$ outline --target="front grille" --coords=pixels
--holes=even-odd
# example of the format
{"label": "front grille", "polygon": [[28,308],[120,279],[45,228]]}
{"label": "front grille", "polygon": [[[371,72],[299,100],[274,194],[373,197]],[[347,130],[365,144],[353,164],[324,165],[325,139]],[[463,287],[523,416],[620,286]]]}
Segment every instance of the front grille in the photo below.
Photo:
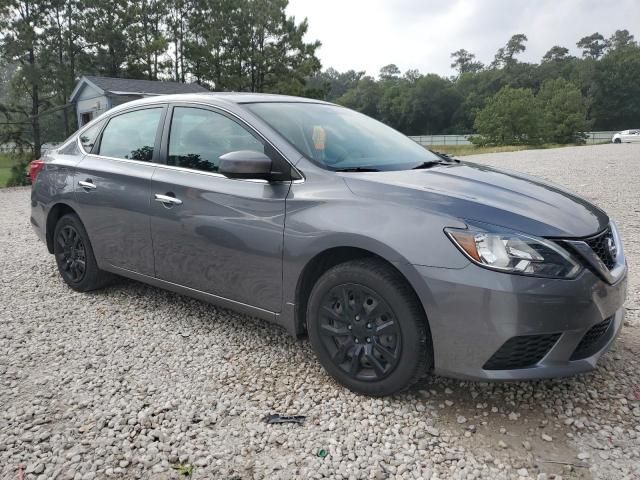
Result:
{"label": "front grille", "polygon": [[610,317],[592,327],[584,336],[576,348],[571,357],[570,360],[577,360],[586,358],[596,353],[601,347],[602,340],[609,328],[612,322],[612,317]]}
{"label": "front grille", "polygon": [[615,253],[611,251],[610,242],[615,242],[613,236],[610,226],[605,231],[600,234],[585,241],[591,248],[609,270],[613,269],[616,262]]}
{"label": "front grille", "polygon": [[560,334],[534,335],[521,336],[513,337],[506,341],[482,367],[486,370],[501,370],[518,369],[533,366],[541,360],[555,344],[561,335]]}

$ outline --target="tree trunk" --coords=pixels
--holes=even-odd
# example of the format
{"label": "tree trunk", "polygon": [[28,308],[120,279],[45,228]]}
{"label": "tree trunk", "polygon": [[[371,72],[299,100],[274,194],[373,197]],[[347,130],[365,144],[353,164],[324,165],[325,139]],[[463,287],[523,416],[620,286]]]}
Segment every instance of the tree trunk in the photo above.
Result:
{"label": "tree trunk", "polygon": [[[31,82],[32,91],[31,120],[33,139],[33,152],[36,158],[40,158],[41,154],[41,138],[39,116],[39,88],[36,79],[32,77]],[[32,71],[32,75],[34,74],[35,64],[35,58],[34,49],[29,49],[29,61]]]}

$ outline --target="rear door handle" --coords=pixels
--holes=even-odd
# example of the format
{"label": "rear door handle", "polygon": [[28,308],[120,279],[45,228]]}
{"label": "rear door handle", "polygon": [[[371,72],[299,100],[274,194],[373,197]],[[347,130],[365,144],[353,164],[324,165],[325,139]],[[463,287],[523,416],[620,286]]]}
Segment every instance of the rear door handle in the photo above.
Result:
{"label": "rear door handle", "polygon": [[157,201],[163,203],[163,204],[168,206],[173,205],[180,205],[183,203],[182,200],[178,199],[173,196],[161,194],[155,194],[155,201]]}
{"label": "rear door handle", "polygon": [[87,190],[97,189],[95,188],[97,188],[95,184],[89,179],[86,180],[88,181],[80,181],[79,180],[78,185]]}

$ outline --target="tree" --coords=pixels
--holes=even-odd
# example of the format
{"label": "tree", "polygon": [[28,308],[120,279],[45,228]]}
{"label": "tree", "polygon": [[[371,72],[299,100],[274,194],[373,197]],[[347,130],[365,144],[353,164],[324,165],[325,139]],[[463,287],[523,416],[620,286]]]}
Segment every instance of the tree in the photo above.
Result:
{"label": "tree", "polygon": [[9,123],[30,125],[30,138],[26,138],[13,130],[14,140],[28,143],[36,157],[40,157],[42,144],[40,118],[41,109],[48,104],[50,91],[46,81],[47,75],[46,70],[48,65],[42,60],[48,56],[47,43],[42,26],[46,24],[46,18],[49,12],[50,3],[45,1],[21,0],[4,1],[0,9],[0,26],[3,31],[0,47],[5,62],[14,64],[18,66],[11,80],[11,87],[13,98],[8,105],[3,105],[0,109]]}
{"label": "tree", "polygon": [[515,34],[510,38],[505,47],[500,48],[495,55],[494,60],[492,64],[495,68],[511,66],[518,61],[514,58],[519,54],[526,50],[525,42],[529,39],[523,34]]}
{"label": "tree", "polygon": [[188,32],[187,25],[187,19],[192,17],[191,13],[191,8],[192,4],[187,0],[174,0],[170,5],[167,18],[168,40],[172,44],[173,56],[172,62],[174,81],[179,82],[184,82],[186,77],[185,64],[185,44],[187,41]]}
{"label": "tree", "polygon": [[348,91],[336,101],[340,104],[358,111],[374,118],[379,118],[378,104],[383,92],[382,82],[376,82],[374,78],[370,76],[365,76],[358,81],[356,86]]}
{"label": "tree", "polygon": [[536,98],[538,105],[543,117],[543,129],[542,134],[546,142],[563,144],[570,143],[583,143],[585,137],[584,132],[588,131],[591,125],[587,118],[587,104],[578,87],[563,78],[545,80]]}
{"label": "tree", "polygon": [[90,64],[88,68],[94,73],[113,77],[128,76],[127,66],[135,63],[130,57],[136,54],[137,47],[134,42],[133,30],[130,26],[135,23],[136,8],[127,0],[92,0],[83,4],[81,25],[90,55]]}
{"label": "tree", "polygon": [[540,113],[533,93],[530,89],[514,88],[506,86],[489,100],[487,104],[476,116],[474,125],[478,136],[473,138],[474,143],[490,145],[509,145],[532,144],[540,143],[541,135]]}
{"label": "tree", "polygon": [[[74,88],[79,60],[84,58],[83,52],[87,47],[80,27],[81,7],[80,0],[52,0],[44,32],[50,47],[46,61],[49,65],[51,74],[50,81],[53,82],[56,95],[56,103],[62,106],[66,105]],[[66,139],[76,127],[75,115],[70,115],[70,109],[62,107],[61,111],[62,115],[62,129],[61,133]]]}
{"label": "tree", "polygon": [[556,45],[546,52],[542,59],[542,62],[558,62],[567,60],[573,58],[573,57],[569,55],[569,51],[567,48]]}
{"label": "tree", "polygon": [[328,68],[325,70],[317,73],[309,78],[306,86],[308,91],[312,90],[319,93],[318,97],[329,101],[333,101],[345,94],[349,90],[355,88],[360,79],[365,75],[364,71],[349,70],[345,72],[340,72],[333,68]]}
{"label": "tree", "polygon": [[416,81],[407,98],[403,113],[406,117],[406,127],[403,131],[415,135],[427,133],[435,134],[447,131],[451,125],[453,116],[460,106],[463,99],[452,81],[434,74],[428,74],[421,77]]}
{"label": "tree", "polygon": [[168,4],[163,0],[142,0],[138,3],[134,3],[131,15],[138,21],[131,28],[131,43],[135,44],[138,48],[132,49],[129,61],[128,70],[130,74],[135,72],[133,76],[143,76],[151,80],[157,80],[159,73],[165,68],[161,58],[167,50],[168,41],[163,30],[163,19],[168,15]]}
{"label": "tree", "polygon": [[594,120],[595,128],[606,130],[620,130],[640,124],[640,76],[640,45],[630,45],[624,48],[611,50],[598,61],[594,67],[593,85],[591,93],[593,100],[591,116]]}
{"label": "tree", "polygon": [[399,68],[394,64],[388,64],[390,65],[383,66],[380,70],[379,75],[380,79],[385,80],[394,80],[400,77],[401,73]]}
{"label": "tree", "polygon": [[475,73],[483,69],[484,65],[480,62],[475,60],[476,56],[464,49],[460,49],[450,55],[454,60],[450,67],[458,71],[458,77],[466,73]]}
{"label": "tree", "polygon": [[593,34],[582,38],[576,43],[577,47],[583,50],[583,57],[598,59],[603,55],[607,48],[607,43],[604,38],[600,33],[597,32]]}
{"label": "tree", "polygon": [[624,29],[625,30],[616,30],[614,34],[610,36],[606,43],[609,49],[620,49],[622,48],[636,46],[637,44],[634,39],[634,35],[630,34],[628,30]]}

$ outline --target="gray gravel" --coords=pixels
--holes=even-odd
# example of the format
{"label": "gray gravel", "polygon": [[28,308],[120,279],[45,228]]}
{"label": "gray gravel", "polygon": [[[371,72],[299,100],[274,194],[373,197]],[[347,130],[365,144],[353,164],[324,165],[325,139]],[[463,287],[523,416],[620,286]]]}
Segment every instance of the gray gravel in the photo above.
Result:
{"label": "gray gravel", "polygon": [[[631,269],[627,321],[620,338],[595,372],[577,378],[504,384],[471,383],[432,377],[417,391],[381,400],[359,397],[336,385],[321,369],[307,341],[295,341],[277,327],[184,297],[126,280],[93,294],[75,294],[58,278],[53,259],[32,232],[28,221],[29,189],[0,190],[0,394],[0,479],[16,479],[22,466],[25,479],[181,478],[177,466],[192,470],[192,478],[466,478],[598,478],[607,479],[640,478],[640,283],[637,269],[640,259],[640,145],[605,145],[477,156],[471,160],[539,175],[581,193],[610,212],[621,228]],[[307,415],[305,425],[266,425],[260,418],[271,413]],[[317,456],[319,449],[326,449],[328,457]]]}

